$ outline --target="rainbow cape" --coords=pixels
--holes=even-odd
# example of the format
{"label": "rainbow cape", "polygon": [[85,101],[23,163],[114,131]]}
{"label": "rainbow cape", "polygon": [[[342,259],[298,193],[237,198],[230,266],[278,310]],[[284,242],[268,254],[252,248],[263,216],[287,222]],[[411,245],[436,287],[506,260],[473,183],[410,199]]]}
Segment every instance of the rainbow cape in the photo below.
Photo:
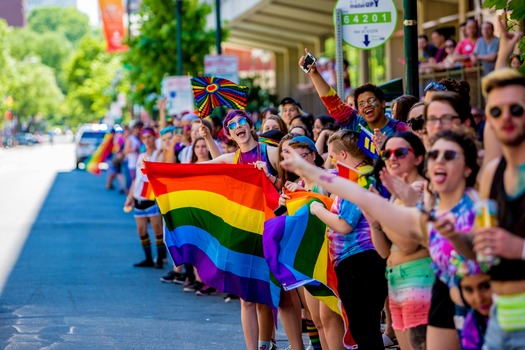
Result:
{"label": "rainbow cape", "polygon": [[112,154],[113,146],[113,138],[114,134],[109,132],[104,135],[102,143],[98,146],[94,153],[85,160],[84,162],[87,171],[93,174],[99,175],[102,172],[99,168],[99,164],[107,160],[108,157]]}
{"label": "rainbow cape", "polygon": [[265,221],[274,216],[273,211],[278,205],[278,193],[263,173],[250,165],[194,164],[174,164],[145,162],[146,172],[167,227],[165,234],[165,243],[176,265],[189,263],[195,266],[202,281],[206,284],[226,293],[232,293],[247,301],[265,304],[276,309],[279,303],[280,287],[276,279],[271,277],[270,270],[263,254],[262,235]]}
{"label": "rainbow cape", "polygon": [[356,345],[348,329],[346,315],[340,306],[337,294],[337,278],[329,256],[328,241],[326,234],[326,225],[318,218],[310,213],[310,204],[316,200],[322,203],[329,210],[333,201],[329,197],[311,192],[296,192],[287,194],[291,197],[286,204],[289,215],[274,218],[266,221],[263,237],[265,249],[265,256],[272,272],[285,289],[288,290],[303,286],[314,296],[325,303],[335,312],[343,316],[345,323],[345,336],[344,341],[346,345],[351,346]]}

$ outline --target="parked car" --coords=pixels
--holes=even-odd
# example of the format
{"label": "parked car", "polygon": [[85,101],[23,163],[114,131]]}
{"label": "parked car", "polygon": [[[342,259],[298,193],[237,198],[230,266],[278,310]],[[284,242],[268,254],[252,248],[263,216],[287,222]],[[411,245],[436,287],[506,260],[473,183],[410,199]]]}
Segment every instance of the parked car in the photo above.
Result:
{"label": "parked car", "polygon": [[17,145],[31,145],[36,144],[38,143],[38,139],[31,133],[20,132],[16,134]]}
{"label": "parked car", "polygon": [[85,124],[80,126],[75,137],[76,151],[76,167],[80,169],[85,169],[84,161],[90,156],[94,153],[97,148],[102,142],[105,135],[108,131],[107,125],[103,124]]}

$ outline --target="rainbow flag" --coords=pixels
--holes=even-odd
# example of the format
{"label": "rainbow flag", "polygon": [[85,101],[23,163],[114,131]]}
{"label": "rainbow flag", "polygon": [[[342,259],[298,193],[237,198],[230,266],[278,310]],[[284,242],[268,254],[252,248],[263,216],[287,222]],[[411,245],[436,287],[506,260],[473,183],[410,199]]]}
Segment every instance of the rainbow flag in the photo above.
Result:
{"label": "rainbow flag", "polygon": [[373,166],[367,165],[362,166],[358,169],[350,167],[347,165],[337,161],[336,165],[338,172],[339,176],[354,182],[358,183],[362,188],[367,188],[374,183],[371,177],[363,176],[373,171]]}
{"label": "rainbow flag", "polygon": [[[289,215],[274,218],[269,220],[265,223],[263,239],[265,249],[264,253],[271,270],[282,285],[284,289],[289,290],[308,284],[319,287],[320,283],[326,284],[328,280],[329,260],[328,242],[325,234],[326,226],[321,220],[309,213],[309,205],[314,201],[319,201],[329,209],[333,200],[323,195],[305,191],[301,192],[287,193],[291,197],[286,204]],[[334,310],[338,312],[337,298],[326,303]],[[329,295],[333,297],[333,293],[323,291],[319,298],[324,301]]]}
{"label": "rainbow flag", "polygon": [[372,139],[373,134],[365,128],[366,127],[361,126],[359,134],[358,146],[368,155],[374,160],[377,160],[379,157],[378,151]]}
{"label": "rainbow flag", "polygon": [[330,209],[333,201],[329,197],[311,192],[295,192],[287,194],[292,198],[287,201],[288,216],[281,216],[268,220],[265,224],[263,239],[265,249],[264,253],[271,270],[284,289],[288,290],[303,286],[314,296],[325,303],[335,312],[343,316],[345,323],[345,344],[349,346],[356,345],[348,329],[346,315],[340,306],[339,300],[337,296],[337,278],[329,255],[328,240],[326,233],[326,225],[318,218],[310,213],[310,204],[315,201],[323,203],[326,208]]}
{"label": "rainbow flag", "polygon": [[112,153],[113,147],[113,139],[114,133],[106,133],[101,144],[97,148],[94,153],[85,160],[84,163],[87,171],[93,174],[99,175],[102,172],[99,168],[99,164],[107,160]]}
{"label": "rainbow flag", "polygon": [[265,221],[274,216],[273,211],[278,205],[278,193],[263,173],[249,165],[195,164],[174,164],[145,162],[146,172],[168,230],[165,234],[165,242],[176,265],[189,263],[195,266],[203,282],[225,293],[232,293],[247,301],[261,303],[276,309],[279,303],[280,286],[271,273],[263,253],[262,235]]}
{"label": "rainbow flag", "polygon": [[151,185],[149,182],[144,182],[143,185],[141,192],[141,196],[148,199],[149,200],[155,200],[155,197],[152,186]]}

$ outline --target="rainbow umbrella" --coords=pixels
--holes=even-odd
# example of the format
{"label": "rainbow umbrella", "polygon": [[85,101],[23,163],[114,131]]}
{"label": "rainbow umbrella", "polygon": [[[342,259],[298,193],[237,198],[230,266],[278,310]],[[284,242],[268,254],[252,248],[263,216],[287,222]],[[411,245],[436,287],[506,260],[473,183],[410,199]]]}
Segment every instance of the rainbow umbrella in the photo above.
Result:
{"label": "rainbow umbrella", "polygon": [[236,109],[243,109],[246,107],[249,88],[246,86],[240,86],[226,79],[213,77],[203,76],[201,77],[196,77],[191,79],[191,83],[196,104],[198,111],[199,117],[202,118],[210,115],[215,107],[220,106],[224,106]]}

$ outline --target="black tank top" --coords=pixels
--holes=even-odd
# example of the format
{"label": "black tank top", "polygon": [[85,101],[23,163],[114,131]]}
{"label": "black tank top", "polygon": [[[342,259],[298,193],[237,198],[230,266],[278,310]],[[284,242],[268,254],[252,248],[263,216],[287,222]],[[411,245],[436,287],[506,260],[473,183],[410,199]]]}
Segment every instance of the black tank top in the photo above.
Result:
{"label": "black tank top", "polygon": [[[504,186],[504,172],[507,164],[503,156],[494,175],[490,193],[490,198],[496,200],[498,205],[498,215],[499,227],[503,228],[511,233],[520,237],[525,238],[525,192],[515,198],[511,198],[506,194]],[[512,260],[501,258],[501,262],[497,265],[492,267],[489,272],[492,280],[499,281],[510,281],[525,280],[525,260]]]}

